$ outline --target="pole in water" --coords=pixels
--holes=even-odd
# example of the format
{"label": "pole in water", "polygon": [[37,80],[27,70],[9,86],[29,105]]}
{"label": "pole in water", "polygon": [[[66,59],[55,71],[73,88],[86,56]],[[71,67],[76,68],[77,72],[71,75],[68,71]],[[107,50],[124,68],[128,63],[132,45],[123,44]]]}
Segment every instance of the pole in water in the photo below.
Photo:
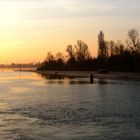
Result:
{"label": "pole in water", "polygon": [[94,78],[93,74],[91,74],[89,75],[90,83],[91,84],[93,84],[94,80],[93,82]]}

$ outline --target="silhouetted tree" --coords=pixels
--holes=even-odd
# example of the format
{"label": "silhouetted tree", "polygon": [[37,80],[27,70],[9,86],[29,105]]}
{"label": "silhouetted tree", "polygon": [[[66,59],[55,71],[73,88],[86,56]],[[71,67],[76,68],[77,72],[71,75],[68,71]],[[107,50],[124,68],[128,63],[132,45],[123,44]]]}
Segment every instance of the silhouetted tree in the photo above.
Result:
{"label": "silhouetted tree", "polygon": [[115,42],[111,40],[112,41],[107,42],[106,45],[108,48],[108,55],[112,57],[113,56],[116,54],[116,50],[115,52],[116,48],[116,43]]}
{"label": "silhouetted tree", "polygon": [[116,42],[116,44],[118,48],[119,53],[120,55],[124,52],[125,48],[123,43],[119,40]]}
{"label": "silhouetted tree", "polygon": [[45,61],[49,61],[47,62],[52,61],[54,60],[54,55],[50,52],[48,52],[46,57]]}
{"label": "silhouetted tree", "polygon": [[68,59],[66,65],[66,70],[76,70],[77,63],[76,60],[76,54],[75,49],[72,45],[68,45],[66,49],[66,51],[68,54]]}
{"label": "silhouetted tree", "polygon": [[139,37],[139,33],[136,29],[132,29],[128,31],[128,38],[127,43],[128,47],[130,47],[133,51],[137,51],[138,50],[140,46],[139,47],[140,42]]}
{"label": "silhouetted tree", "polygon": [[128,31],[128,38],[125,44],[120,41],[112,41],[114,40],[109,41],[105,41],[104,36],[104,34],[101,30],[98,36],[98,57],[94,58],[91,57],[88,49],[88,45],[84,42],[80,40],[77,41],[76,45],[72,46],[73,45],[68,45],[66,49],[66,51],[68,54],[68,59],[65,59],[63,54],[58,52],[55,56],[50,52],[47,53],[47,56],[43,63],[38,67],[38,70],[79,70],[77,71],[85,70],[83,71],[90,70],[97,70],[100,68],[108,68],[112,71],[134,72],[140,72],[140,44],[139,33],[136,29],[132,29]]}
{"label": "silhouetted tree", "polygon": [[121,43],[121,41],[118,41],[116,42],[112,40],[110,42],[109,40],[106,44],[106,45],[108,49],[108,56],[110,57],[120,55],[122,52],[123,54],[124,48],[124,44]]}
{"label": "silhouetted tree", "polygon": [[60,60],[64,60],[64,56],[63,53],[59,52],[57,54],[56,52],[55,59],[57,60],[62,59]]}
{"label": "silhouetted tree", "polygon": [[134,60],[134,71],[136,72],[138,68],[139,63],[140,65],[139,61],[140,49],[140,44],[139,33],[136,29],[132,29],[128,31],[128,39],[126,43],[127,43],[127,47],[129,47],[131,52],[131,54]]}
{"label": "silhouetted tree", "polygon": [[98,36],[98,57],[102,59],[105,59],[106,58],[108,54],[107,53],[107,48],[106,43],[104,38],[104,34],[101,30]]}
{"label": "silhouetted tree", "polygon": [[59,70],[63,70],[64,68],[64,55],[62,53],[58,52],[55,57],[56,63],[56,68],[54,69]]}
{"label": "silhouetted tree", "polygon": [[78,40],[76,46],[75,44],[76,52],[77,60],[79,61],[83,61],[89,58],[90,56],[89,50],[88,49],[88,45],[82,41],[80,40]]}
{"label": "silhouetted tree", "polygon": [[72,45],[68,45],[66,49],[66,51],[68,54],[69,59],[71,59],[75,58],[75,51]]}

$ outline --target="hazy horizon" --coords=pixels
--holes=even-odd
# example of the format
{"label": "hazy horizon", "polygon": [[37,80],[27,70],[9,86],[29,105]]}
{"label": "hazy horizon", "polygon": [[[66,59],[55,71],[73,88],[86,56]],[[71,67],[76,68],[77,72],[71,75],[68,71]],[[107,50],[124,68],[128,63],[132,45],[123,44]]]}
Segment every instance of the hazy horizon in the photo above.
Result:
{"label": "hazy horizon", "polygon": [[105,34],[105,39],[110,40],[112,39],[115,40],[119,39],[122,40],[126,39],[127,35],[127,31],[132,28],[136,28],[140,32],[140,22],[139,18],[140,12],[140,1],[134,0],[133,1],[127,0],[119,1],[113,0],[54,0],[0,0],[0,59],[0,64],[15,62],[16,63],[36,62],[41,61],[45,58],[47,52],[50,51],[54,53],[61,52],[65,53],[66,45],[76,43],[76,40],[82,40],[88,44],[93,56],[97,54],[97,36],[100,30],[103,30]]}

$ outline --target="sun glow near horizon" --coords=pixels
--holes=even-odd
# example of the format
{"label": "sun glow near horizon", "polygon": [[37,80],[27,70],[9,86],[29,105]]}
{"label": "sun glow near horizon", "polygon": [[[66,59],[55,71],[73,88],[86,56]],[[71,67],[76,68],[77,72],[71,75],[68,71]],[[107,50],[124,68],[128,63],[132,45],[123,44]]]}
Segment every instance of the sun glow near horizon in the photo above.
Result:
{"label": "sun glow near horizon", "polygon": [[[48,50],[54,53],[59,52],[65,53],[66,46],[69,44],[73,44],[80,39],[87,43],[89,46],[90,51],[92,55],[97,55],[97,35],[100,30],[103,30],[105,33],[106,39],[124,39],[127,32],[129,28],[135,28],[140,29],[140,22],[139,18],[140,12],[139,13],[140,3],[136,0],[127,2],[129,1],[124,0],[123,2],[120,0],[116,1],[104,0],[83,0],[79,1],[77,0],[38,0],[19,0],[0,0],[0,63],[23,62],[42,61],[45,57]],[[128,4],[126,8],[126,3]]]}

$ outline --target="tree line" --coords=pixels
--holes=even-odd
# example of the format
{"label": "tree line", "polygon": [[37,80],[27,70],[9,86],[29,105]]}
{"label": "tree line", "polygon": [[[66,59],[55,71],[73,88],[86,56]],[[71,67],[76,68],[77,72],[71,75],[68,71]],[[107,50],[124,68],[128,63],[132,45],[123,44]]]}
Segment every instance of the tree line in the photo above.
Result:
{"label": "tree line", "polygon": [[128,31],[127,40],[123,42],[118,40],[119,41],[115,41],[111,40],[109,41],[105,40],[105,36],[103,32],[104,31],[100,31],[98,35],[98,54],[96,58],[92,57],[87,44],[83,41],[79,39],[75,45],[68,45],[66,48],[67,55],[66,56],[62,55],[64,54],[59,52],[55,55],[54,55],[50,52],[47,53],[47,57],[46,58],[41,64],[38,68],[38,70],[57,70],[78,71],[96,71],[103,68],[108,69],[111,71],[133,72],[140,72],[140,42],[139,33],[136,29],[132,29]]}

